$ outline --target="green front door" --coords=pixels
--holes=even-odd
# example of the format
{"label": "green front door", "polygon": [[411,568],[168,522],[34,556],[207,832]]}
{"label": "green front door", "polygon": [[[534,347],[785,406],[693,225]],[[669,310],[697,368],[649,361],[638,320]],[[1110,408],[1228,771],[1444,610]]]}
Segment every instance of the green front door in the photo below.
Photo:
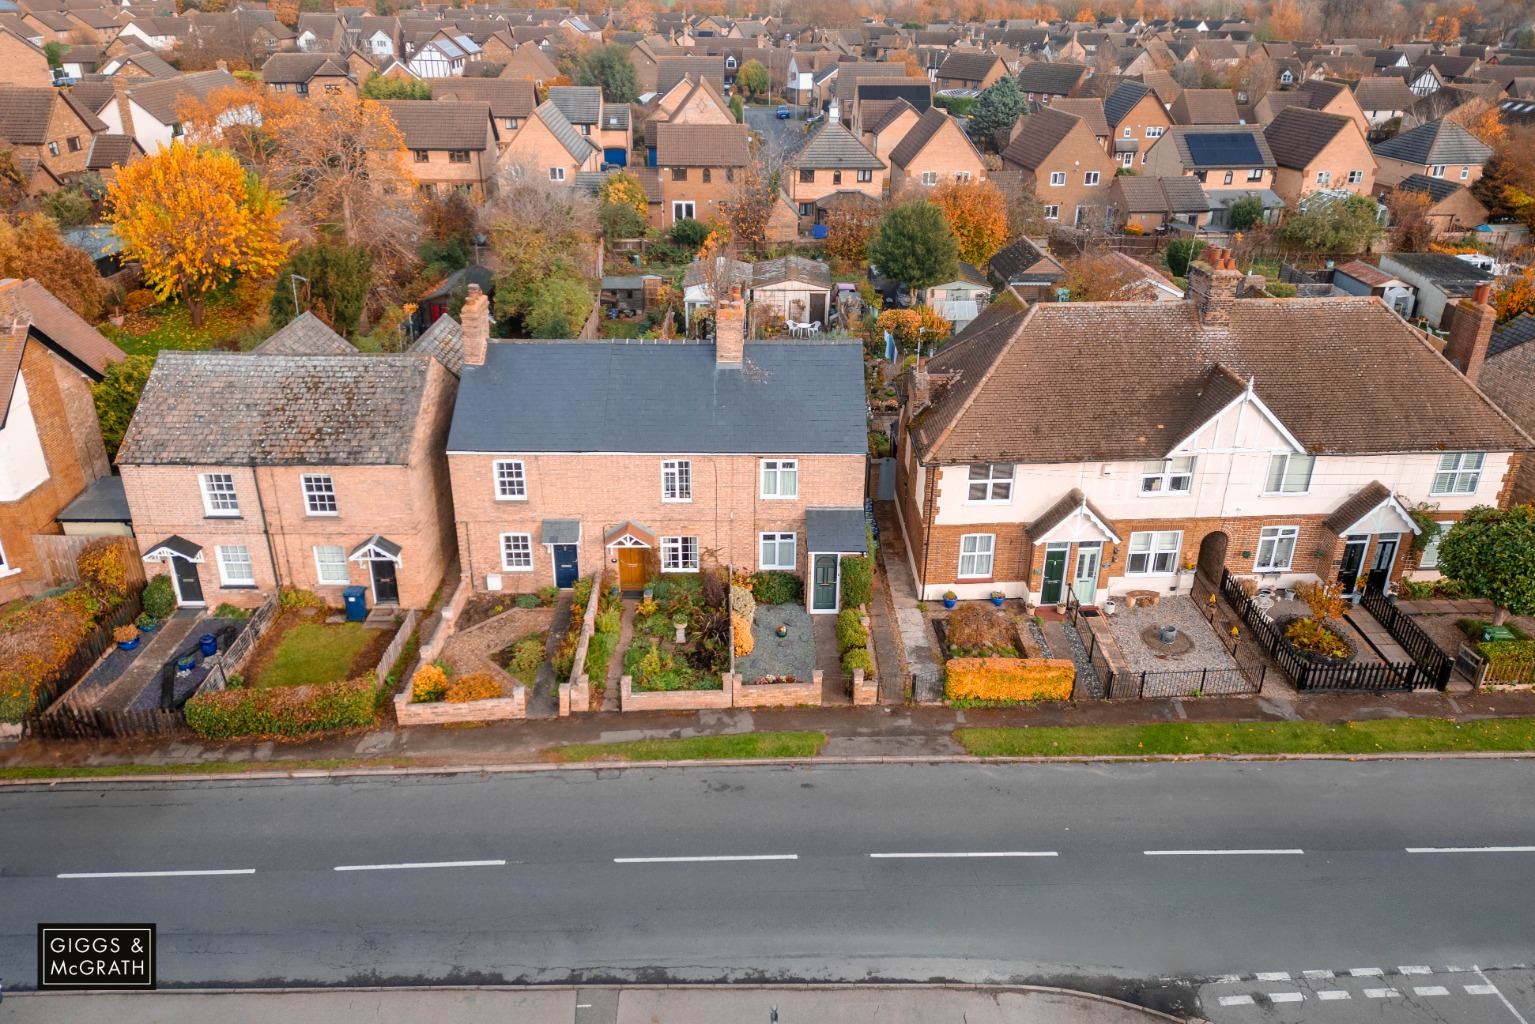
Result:
{"label": "green front door", "polygon": [[837,611],[838,555],[819,554],[814,557],[814,567],[812,605],[812,611]]}
{"label": "green front door", "polygon": [[1048,606],[1057,604],[1062,601],[1066,565],[1068,552],[1065,545],[1059,547],[1051,546],[1046,550],[1041,600],[1041,604]]}

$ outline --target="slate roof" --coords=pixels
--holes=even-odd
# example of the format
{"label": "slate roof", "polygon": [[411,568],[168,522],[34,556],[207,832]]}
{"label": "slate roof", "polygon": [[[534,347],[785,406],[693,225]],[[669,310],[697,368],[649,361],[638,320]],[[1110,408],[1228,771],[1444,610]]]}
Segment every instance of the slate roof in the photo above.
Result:
{"label": "slate roof", "polygon": [[40,335],[80,370],[99,380],[109,363],[125,359],[124,353],[32,278],[21,280],[10,278],[0,281],[0,333],[0,427],[8,413],[26,342],[34,332]]}
{"label": "slate roof", "polygon": [[1022,284],[1052,284],[1064,276],[1064,268],[1049,255],[1042,252],[1026,239],[1021,239],[999,250],[988,262],[988,268],[998,275],[1003,281]]}
{"label": "slate roof", "polygon": [[539,118],[577,163],[584,162],[592,152],[598,148],[595,144],[577,130],[551,101],[546,100],[535,109],[534,116]]}
{"label": "slate roof", "polygon": [[1264,129],[1264,135],[1277,166],[1300,170],[1306,169],[1317,156],[1343,132],[1353,125],[1352,118],[1305,107],[1286,107]]}
{"label": "slate roof", "polygon": [[235,353],[167,351],[160,353],[117,458],[120,465],[403,465],[407,463],[428,378],[430,359],[419,355],[276,355],[260,357]]}
{"label": "slate roof", "polygon": [[1443,178],[1437,178],[1418,172],[1405,178],[1395,186],[1396,189],[1427,194],[1430,198],[1432,203],[1437,205],[1463,188],[1458,182]]}
{"label": "slate roof", "polygon": [[[1231,380],[1253,380],[1255,393],[1310,453],[1367,454],[1445,450],[1519,451],[1535,445],[1414,330],[1374,298],[1339,298],[1235,301],[1227,327],[1206,327],[1199,322],[1194,303],[1045,303],[979,320],[929,362],[932,373],[954,375],[927,413],[916,418],[912,434],[923,459],[931,463],[1141,460],[1161,458],[1209,417],[1205,393],[1216,381],[1229,394]],[[1057,396],[1086,374],[1094,380],[1095,401],[1075,414],[1069,431],[1058,430]],[[1142,368],[1153,363],[1158,371],[1149,378]],[[1340,392],[1352,396],[1346,404],[1335,401]]]}
{"label": "slate roof", "polygon": [[488,103],[492,116],[500,119],[529,117],[538,104],[532,81],[506,78],[474,79],[457,77],[431,79],[432,99],[436,101],[450,100]]}
{"label": "slate roof", "polygon": [[1031,93],[1064,96],[1073,90],[1091,71],[1086,65],[1063,62],[1037,62],[1025,66],[1018,73],[1018,87],[1024,94]]}
{"label": "slate roof", "polygon": [[1001,153],[1004,160],[1032,170],[1040,166],[1078,124],[1086,124],[1080,117],[1044,106],[1036,113],[1023,118],[1017,134]]}
{"label": "slate roof", "polygon": [[749,161],[748,130],[745,125],[691,124],[660,123],[656,128],[657,165],[663,167],[745,167]]}
{"label": "slate roof", "polygon": [[[1488,357],[1506,352],[1535,338],[1535,315],[1526,312],[1520,314],[1512,320],[1496,328],[1491,338],[1488,349]],[[1535,427],[1535,419],[1529,423]]]}
{"label": "slate roof", "polygon": [[596,125],[599,119],[602,106],[601,89],[597,87],[569,86],[555,86],[548,89],[547,100],[555,105],[573,125],[589,124]]}
{"label": "slate roof", "polygon": [[1387,259],[1425,278],[1449,295],[1462,296],[1471,294],[1477,285],[1493,282],[1494,276],[1481,268],[1452,254],[1391,252],[1382,255],[1382,259]]}
{"label": "slate roof", "polygon": [[1240,120],[1233,93],[1227,89],[1185,89],[1172,104],[1169,113],[1175,123],[1185,125],[1237,125]]}
{"label": "slate roof", "polygon": [[112,79],[99,79],[101,80],[82,81],[68,88],[67,93],[76,103],[83,106],[97,114],[113,100],[115,93]]}
{"label": "slate roof", "polygon": [[428,100],[379,101],[389,111],[401,133],[407,148],[413,150],[487,150],[493,146],[488,137],[490,107],[489,103]]}
{"label": "slate roof", "polygon": [[1482,165],[1491,157],[1491,149],[1460,125],[1445,118],[1407,131],[1372,147],[1375,156],[1398,160],[1413,164]]}
{"label": "slate roof", "polygon": [[284,52],[272,54],[261,67],[262,82],[269,84],[287,84],[306,83],[327,63],[334,63],[345,68],[345,58],[337,52]]}
{"label": "slate roof", "polygon": [[807,552],[827,553],[866,553],[868,548],[868,537],[865,514],[862,507],[841,508],[807,508],[805,512]]}
{"label": "slate roof", "polygon": [[889,154],[891,164],[905,167],[911,163],[937,134],[950,117],[945,111],[937,107],[931,107],[923,113],[897,146]]}
{"label": "slate roof", "polygon": [[1142,83],[1128,81],[1121,84],[1103,100],[1104,117],[1109,125],[1117,127],[1139,101],[1151,92],[1150,88]]}
{"label": "slate roof", "polygon": [[[123,55],[119,60],[126,63],[133,63],[153,78],[164,78],[178,74],[176,70],[156,54],[150,51],[141,49]],[[272,56],[281,56],[279,53]]]}
{"label": "slate roof", "polygon": [[461,375],[463,364],[462,329],[460,324],[450,316],[443,314],[416,340],[409,350],[412,353],[434,357],[456,376]]}
{"label": "slate roof", "polygon": [[358,355],[358,350],[309,311],[305,311],[252,350],[252,355],[268,356],[285,355]]}
{"label": "slate roof", "polygon": [[813,287],[830,289],[832,283],[830,266],[823,262],[796,256],[787,256],[775,259],[761,261],[752,265],[751,286],[756,288],[788,281],[802,282]]}
{"label": "slate roof", "polygon": [[826,126],[790,160],[789,165],[797,169],[805,168],[845,170],[875,170],[887,168],[887,164],[872,153],[840,123],[831,123]]}
{"label": "slate roof", "polygon": [[[784,454],[862,454],[867,446],[861,345],[847,342],[747,342],[743,369],[717,368],[713,344],[610,342],[494,342],[490,343],[484,366],[465,366],[447,446],[449,452],[674,452]],[[582,416],[570,416],[565,391],[533,382],[578,379],[589,402]]]}
{"label": "slate roof", "polygon": [[131,522],[131,515],[125,494],[123,481],[120,476],[108,475],[97,479],[78,497],[64,508],[54,519],[59,522]]}
{"label": "slate roof", "polygon": [[1355,99],[1364,111],[1381,110],[1405,110],[1417,100],[1400,77],[1391,76],[1360,79],[1357,83],[1354,90]]}

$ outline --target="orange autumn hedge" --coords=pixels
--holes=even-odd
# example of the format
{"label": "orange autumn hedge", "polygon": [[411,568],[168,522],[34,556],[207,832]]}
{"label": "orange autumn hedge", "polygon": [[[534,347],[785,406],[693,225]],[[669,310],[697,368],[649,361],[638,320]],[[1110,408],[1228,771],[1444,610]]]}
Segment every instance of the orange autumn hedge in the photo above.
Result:
{"label": "orange autumn hedge", "polygon": [[945,692],[948,699],[1011,700],[1069,699],[1072,692],[1075,671],[1073,661],[1065,659],[955,658],[947,661]]}

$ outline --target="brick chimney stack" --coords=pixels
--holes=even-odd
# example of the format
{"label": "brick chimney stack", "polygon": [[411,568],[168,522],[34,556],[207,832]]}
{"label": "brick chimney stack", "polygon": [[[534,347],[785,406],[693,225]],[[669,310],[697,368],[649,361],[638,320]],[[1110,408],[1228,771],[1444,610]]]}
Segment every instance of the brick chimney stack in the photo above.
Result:
{"label": "brick chimney stack", "polygon": [[461,334],[465,365],[483,365],[487,354],[491,320],[488,299],[477,284],[470,283],[460,316]]}
{"label": "brick chimney stack", "polygon": [[1443,354],[1474,384],[1478,381],[1496,321],[1496,311],[1489,303],[1490,283],[1477,284],[1472,299],[1464,299],[1453,308],[1453,316]]}
{"label": "brick chimney stack", "polygon": [[742,367],[744,359],[745,310],[740,285],[732,285],[727,296],[718,300],[715,307],[715,327],[716,367]]}
{"label": "brick chimney stack", "polygon": [[1232,306],[1236,300],[1245,277],[1237,268],[1230,249],[1212,246],[1203,251],[1201,259],[1191,262],[1188,273],[1189,295],[1194,300],[1201,323],[1206,326],[1224,327],[1229,325]]}

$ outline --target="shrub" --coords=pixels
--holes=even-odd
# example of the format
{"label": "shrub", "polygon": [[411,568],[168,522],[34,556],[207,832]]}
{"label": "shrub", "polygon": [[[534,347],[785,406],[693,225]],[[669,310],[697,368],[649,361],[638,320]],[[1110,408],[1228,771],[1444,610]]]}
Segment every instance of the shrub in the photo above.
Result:
{"label": "shrub", "polygon": [[1310,616],[1293,621],[1285,629],[1285,637],[1295,648],[1342,661],[1354,655],[1354,648],[1335,631]]}
{"label": "shrub", "polygon": [[751,591],[757,604],[768,605],[799,603],[803,600],[803,582],[799,576],[787,571],[762,571],[754,574],[751,579]]}
{"label": "shrub", "polygon": [[[213,610],[213,616],[218,618],[237,619],[247,619],[250,614],[248,610],[226,603],[222,603]],[[162,576],[156,579],[164,579],[169,578]],[[145,604],[147,608],[147,600]]]}
{"label": "shrub", "polygon": [[1187,277],[1189,265],[1207,246],[1207,242],[1187,239],[1176,239],[1169,242],[1164,254],[1167,265],[1173,276]]}
{"label": "shrub", "polygon": [[946,663],[945,696],[952,700],[992,700],[1013,701],[1051,699],[1063,700],[1071,697],[1075,668],[1070,660],[1052,659],[953,658]]}
{"label": "shrub", "polygon": [[841,597],[843,606],[856,607],[866,605],[871,599],[874,566],[871,559],[866,556],[841,558]]}
{"label": "shrub", "polygon": [[618,634],[621,630],[621,608],[610,608],[599,612],[595,619],[594,625],[595,631],[601,633]]}
{"label": "shrub", "polygon": [[951,650],[960,650],[968,652],[988,652],[1013,650],[1014,630],[1011,622],[1003,613],[993,608],[978,604],[965,606],[955,610],[946,621],[947,643]]}
{"label": "shrub", "polygon": [[127,592],[126,568],[119,545],[111,539],[100,539],[89,543],[77,556],[77,566],[82,581],[93,593],[106,598],[120,597]]}
{"label": "shrub", "polygon": [[447,693],[448,681],[446,673],[433,663],[418,669],[412,678],[411,684],[412,692],[412,703],[424,703],[441,701]]}
{"label": "shrub", "polygon": [[285,587],[280,590],[279,599],[279,606],[282,611],[288,611],[306,608],[327,609],[327,605],[323,598],[309,590]]}
{"label": "shrub", "polygon": [[242,736],[294,736],[325,730],[372,725],[374,718],[376,680],[366,677],[324,685],[251,689],[233,689],[197,694],[186,703],[185,712],[188,725],[202,736],[209,738],[228,738]]}
{"label": "shrub", "polygon": [[732,614],[731,618],[733,633],[733,640],[735,657],[743,658],[751,654],[754,647],[754,639],[751,620],[739,614]]}
{"label": "shrub", "polygon": [[551,585],[540,589],[537,592],[538,598],[541,605],[548,607],[555,605],[558,599],[559,588]]}
{"label": "shrub", "polygon": [[1535,663],[1535,643],[1526,639],[1522,638],[1512,641],[1492,641],[1476,643],[1475,648],[1494,668],[1500,670],[1517,669]]}
{"label": "shrub", "polygon": [[[169,575],[159,574],[149,581],[141,596],[141,604],[143,611],[157,619],[169,618],[176,610],[176,600],[172,582]],[[214,614],[221,614],[225,606],[221,606]]]}
{"label": "shrub", "polygon": [[513,603],[517,608],[524,609],[532,609],[540,606],[541,602],[537,594],[525,593],[516,596]]}
{"label": "shrub", "polygon": [[502,694],[500,685],[489,673],[470,673],[456,679],[447,689],[444,700],[450,703],[465,703],[482,700],[500,698]]}
{"label": "shrub", "polygon": [[115,642],[122,643],[130,642],[136,639],[139,635],[139,631],[137,626],[132,624],[125,624],[114,629],[112,635]]}
{"label": "shrub", "polygon": [[746,587],[733,584],[730,588],[730,610],[732,615],[742,617],[749,625],[754,617],[756,601],[750,589]]}
{"label": "shrub", "polygon": [[130,313],[136,313],[144,310],[156,304],[156,298],[152,291],[140,288],[129,292],[124,298],[124,308]]}
{"label": "shrub", "polygon": [[615,631],[596,631],[590,639],[583,670],[590,679],[600,685],[605,681],[612,655],[616,649],[619,634]]}
{"label": "shrub", "polygon": [[677,245],[695,251],[702,245],[709,235],[711,230],[709,226],[693,218],[682,218],[675,222],[669,233],[672,242]]}
{"label": "shrub", "polygon": [[867,676],[873,672],[874,667],[872,657],[867,649],[860,647],[847,650],[842,657],[842,667],[844,675],[851,678],[855,670],[862,669]]}
{"label": "shrub", "polygon": [[1292,284],[1281,282],[1272,282],[1266,284],[1264,289],[1271,298],[1295,298],[1298,293],[1298,288]]}
{"label": "shrub", "polygon": [[534,632],[528,634],[514,643],[507,667],[511,673],[525,684],[531,685],[539,668],[545,660],[547,649],[547,632]]}
{"label": "shrub", "polygon": [[863,649],[869,640],[869,631],[862,625],[857,609],[849,607],[839,613],[836,631],[839,650],[844,652],[854,649]]}
{"label": "shrub", "polygon": [[1342,616],[1346,602],[1341,590],[1336,584],[1318,583],[1301,583],[1294,588],[1297,597],[1308,606],[1314,619],[1320,622],[1330,618],[1334,619]]}

